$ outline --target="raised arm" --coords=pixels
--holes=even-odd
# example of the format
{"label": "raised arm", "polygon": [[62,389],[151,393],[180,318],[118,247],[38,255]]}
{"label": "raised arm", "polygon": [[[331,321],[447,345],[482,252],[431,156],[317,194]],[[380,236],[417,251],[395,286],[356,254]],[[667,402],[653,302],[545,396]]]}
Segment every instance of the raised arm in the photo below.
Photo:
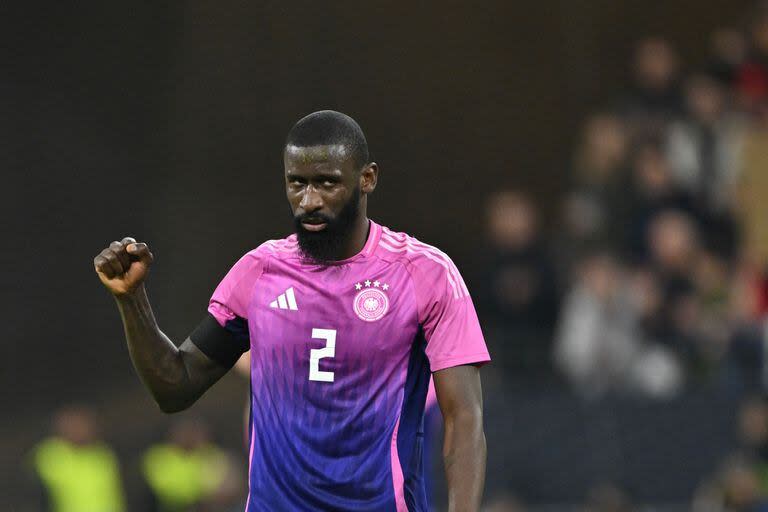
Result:
{"label": "raised arm", "polygon": [[486,442],[483,428],[482,397],[479,369],[471,365],[462,365],[441,370],[433,373],[435,388],[439,405],[444,419],[445,431],[443,453],[448,490],[449,512],[476,512],[480,510],[485,477],[486,459]]}
{"label": "raised arm", "polygon": [[141,380],[150,392],[162,411],[169,413],[180,411],[189,407],[212,385],[230,369],[211,359],[195,346],[188,337],[179,348],[159,329],[148,298],[144,284],[154,257],[145,243],[139,243],[132,238],[125,238],[119,242],[113,242],[94,259],[94,266],[101,281],[115,298],[123,323],[130,356]]}

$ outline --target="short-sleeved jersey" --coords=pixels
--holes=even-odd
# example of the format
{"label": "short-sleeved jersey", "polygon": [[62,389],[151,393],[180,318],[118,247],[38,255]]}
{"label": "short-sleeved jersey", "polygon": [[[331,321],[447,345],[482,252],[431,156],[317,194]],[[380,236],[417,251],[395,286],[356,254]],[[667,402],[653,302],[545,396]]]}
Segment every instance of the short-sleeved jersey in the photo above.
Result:
{"label": "short-sleeved jersey", "polygon": [[251,401],[248,512],[328,510],[359,511],[427,511],[422,462],[423,415],[431,372],[462,364],[481,364],[490,360],[470,295],[455,265],[444,253],[405,234],[392,231],[371,221],[367,241],[361,252],[351,258],[320,266],[301,258],[295,235],[263,244],[240,259],[214,291],[208,311],[238,338],[249,337],[251,354]]}

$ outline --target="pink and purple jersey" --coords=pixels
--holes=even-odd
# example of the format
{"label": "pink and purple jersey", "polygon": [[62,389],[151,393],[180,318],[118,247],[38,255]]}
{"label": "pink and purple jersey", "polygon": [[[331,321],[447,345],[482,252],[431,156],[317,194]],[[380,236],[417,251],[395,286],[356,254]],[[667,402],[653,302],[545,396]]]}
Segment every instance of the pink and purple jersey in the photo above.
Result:
{"label": "pink and purple jersey", "polygon": [[351,258],[321,266],[301,259],[295,235],[263,244],[240,259],[221,282],[210,300],[209,311],[219,323],[239,336],[249,336],[251,356],[251,407],[249,453],[249,493],[246,512],[328,510],[361,511],[427,511],[422,462],[423,414],[431,372],[463,364],[481,364],[490,360],[470,295],[456,267],[444,253],[405,234],[392,231],[371,221],[367,242],[361,252]]}

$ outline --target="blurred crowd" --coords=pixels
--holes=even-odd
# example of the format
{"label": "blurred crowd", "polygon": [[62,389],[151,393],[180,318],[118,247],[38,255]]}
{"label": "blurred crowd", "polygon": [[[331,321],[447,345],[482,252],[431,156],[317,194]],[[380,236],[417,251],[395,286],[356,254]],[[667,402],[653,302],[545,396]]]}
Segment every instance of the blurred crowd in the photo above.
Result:
{"label": "blurred crowd", "polygon": [[[139,510],[147,512],[211,512],[242,511],[244,506],[245,478],[239,454],[231,454],[214,443],[207,425],[200,420],[178,420],[172,423],[165,440],[155,442],[139,455],[137,464],[126,467],[102,435],[98,415],[88,407],[72,405],[61,409],[54,417],[51,434],[32,449],[26,462],[30,478],[39,490],[39,510],[54,512],[124,512],[128,510]],[[141,490],[129,506],[126,498],[125,481],[139,479]]]}
{"label": "blurred crowd", "polygon": [[[485,274],[475,279],[475,294],[495,363],[488,368],[490,385],[502,391],[528,381],[565,385],[584,400],[595,401],[609,395],[650,400],[671,400],[695,389],[721,387],[741,397],[763,396],[766,385],[766,313],[768,309],[768,7],[766,3],[751,13],[746,28],[722,28],[711,34],[708,60],[693,68],[682,63],[673,41],[655,35],[637,41],[631,56],[631,85],[584,119],[569,169],[562,173],[569,185],[560,206],[540,205],[526,191],[512,188],[496,193],[487,201],[488,261]],[[768,510],[768,416],[763,398],[746,399],[739,423],[744,449],[726,461],[694,498],[695,511]],[[632,510],[619,489],[605,486],[594,489],[592,511]],[[492,511],[524,510],[510,497],[501,496]],[[554,214],[551,222],[543,222],[542,213]]]}

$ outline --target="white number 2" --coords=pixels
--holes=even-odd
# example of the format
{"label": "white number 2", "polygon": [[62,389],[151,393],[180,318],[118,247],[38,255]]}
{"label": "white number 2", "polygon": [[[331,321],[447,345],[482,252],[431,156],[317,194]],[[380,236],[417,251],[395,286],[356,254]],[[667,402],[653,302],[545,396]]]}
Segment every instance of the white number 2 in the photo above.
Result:
{"label": "white number 2", "polygon": [[336,330],[332,329],[324,329],[312,328],[312,339],[322,339],[326,340],[326,344],[324,348],[310,350],[310,360],[309,381],[334,382],[334,372],[330,371],[323,371],[319,370],[319,361],[324,358],[335,357]]}

